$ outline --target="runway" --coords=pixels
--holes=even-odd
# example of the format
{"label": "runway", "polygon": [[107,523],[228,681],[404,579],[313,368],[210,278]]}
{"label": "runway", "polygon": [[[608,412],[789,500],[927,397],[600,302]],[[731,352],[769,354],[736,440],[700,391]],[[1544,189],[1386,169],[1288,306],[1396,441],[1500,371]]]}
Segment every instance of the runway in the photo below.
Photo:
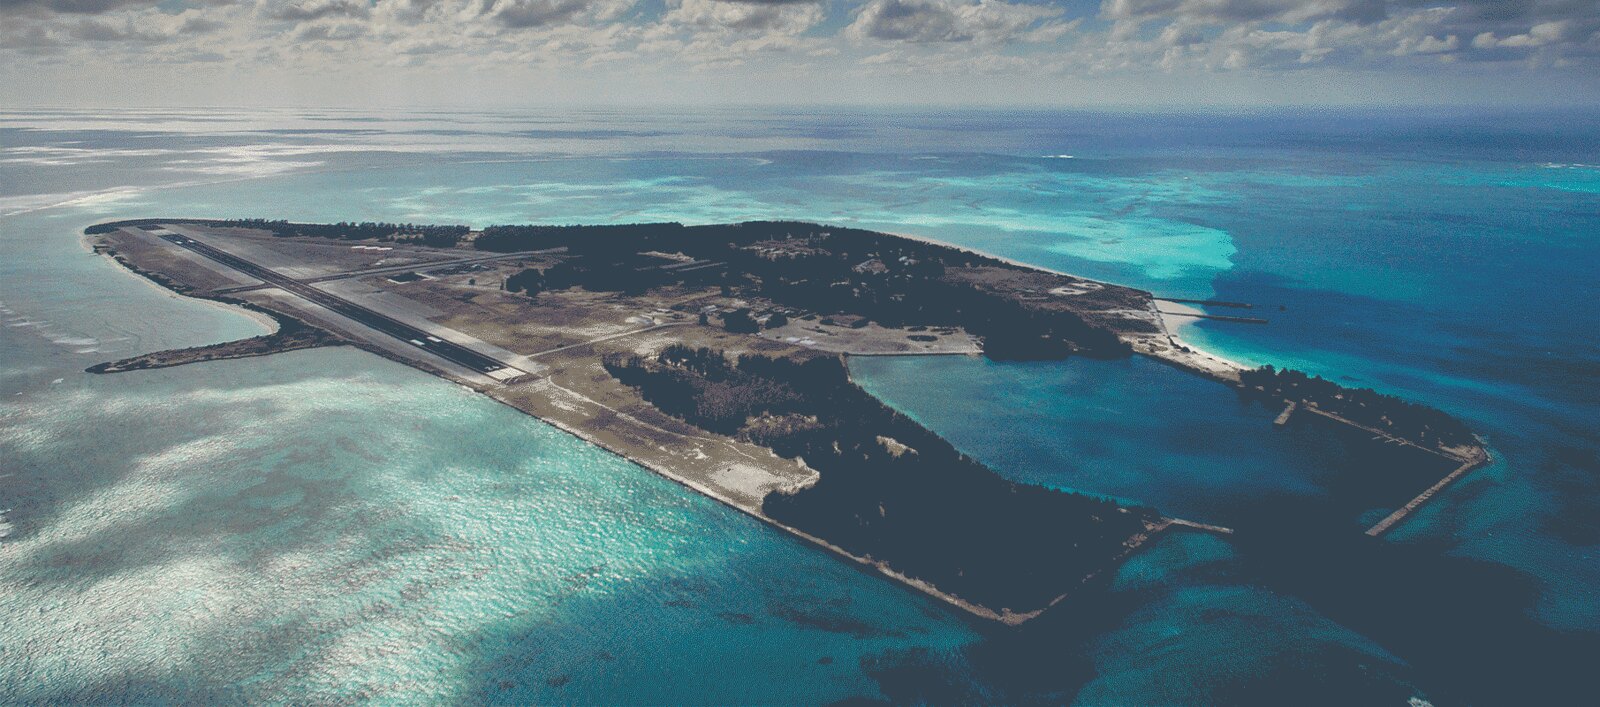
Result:
{"label": "runway", "polygon": [[163,229],[153,235],[318,305],[338,314],[451,362],[501,380],[521,375],[523,371],[507,363],[459,344],[436,337],[420,329],[227,252],[185,236]]}

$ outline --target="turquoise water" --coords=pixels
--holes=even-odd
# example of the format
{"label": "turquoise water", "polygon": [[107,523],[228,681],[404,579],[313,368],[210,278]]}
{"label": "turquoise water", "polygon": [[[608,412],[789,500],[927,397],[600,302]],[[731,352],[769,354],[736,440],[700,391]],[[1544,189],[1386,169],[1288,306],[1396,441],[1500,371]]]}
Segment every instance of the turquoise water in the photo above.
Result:
{"label": "turquoise water", "polygon": [[0,561],[7,599],[0,617],[6,701],[96,702],[124,695],[143,701],[183,701],[377,698],[384,701],[607,702],[818,702],[876,690],[857,668],[861,657],[909,645],[947,651],[974,638],[967,628],[930,602],[863,574],[682,488],[501,405],[411,369],[348,348],[99,378],[81,376],[11,400],[0,445],[8,464],[7,504],[14,532]]}
{"label": "turquoise water", "polygon": [[[11,529],[0,557],[0,656],[3,699],[291,699],[328,692],[387,701],[818,702],[853,696],[1099,704],[1300,701],[1353,704],[1442,695],[1490,704],[1571,695],[1599,627],[1600,474],[1596,462],[1600,351],[1593,312],[1570,302],[1591,288],[1600,222],[1594,117],[1311,116],[1183,117],[1032,113],[310,116],[285,112],[258,117],[220,113],[192,123],[134,115],[0,114],[0,291],[1,505]],[[1376,556],[1341,550],[1320,562],[1372,581],[1429,587],[1422,572],[1459,579],[1438,606],[1342,603],[1317,587],[1337,585],[1270,548],[1187,535],[1165,540],[1125,565],[1105,595],[1015,636],[990,634],[918,596],[853,570],[658,478],[457,387],[356,351],[326,350],[101,378],[78,373],[99,360],[257,334],[251,320],[155,290],[83,251],[75,233],[96,220],[154,214],[487,223],[804,218],[918,233],[1175,296],[1213,296],[1263,304],[1269,327],[1196,326],[1186,334],[1231,357],[1305,367],[1439,405],[1483,429],[1501,462],[1474,474],[1393,534]],[[998,365],[962,360],[856,363],[857,378],[1007,472],[1203,515],[1226,516],[1250,490],[1312,500],[1330,496],[1328,477],[1285,448],[1248,448],[1221,433],[1270,420],[1270,411],[1240,409],[1221,388],[1140,362]],[[909,369],[960,380],[895,392]],[[1185,395],[1190,408],[1158,410],[1165,395]],[[1354,524],[1373,509],[1349,508],[1342,522]]]}

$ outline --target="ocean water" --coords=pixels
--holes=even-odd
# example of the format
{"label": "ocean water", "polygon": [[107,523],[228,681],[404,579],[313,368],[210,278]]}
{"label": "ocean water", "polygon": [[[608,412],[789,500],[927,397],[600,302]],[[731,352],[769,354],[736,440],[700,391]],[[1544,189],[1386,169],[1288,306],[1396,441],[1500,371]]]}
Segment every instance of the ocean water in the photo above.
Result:
{"label": "ocean water", "polygon": [[1169,515],[1231,527],[1254,522],[1259,507],[1295,504],[1317,507],[1347,532],[1360,533],[1405,503],[1453,467],[1443,462],[1418,464],[1418,458],[1367,444],[1369,435],[1352,435],[1309,415],[1296,416],[1284,428],[1273,425],[1280,410],[1241,400],[1233,390],[1142,357],[1114,361],[998,362],[966,356],[866,357],[851,360],[852,376],[871,393],[947,437],[956,446],[1011,479],[1152,506]]}
{"label": "ocean water", "polygon": [[[374,115],[338,112],[0,112],[0,461],[0,502],[10,535],[0,543],[0,701],[292,700],[331,695],[392,701],[819,702],[845,698],[1135,704],[1298,702],[1400,704],[1413,697],[1493,704],[1572,696],[1590,684],[1600,620],[1599,334],[1585,300],[1600,253],[1600,117],[1587,114],[1134,115],[1041,112],[687,111]],[[993,632],[475,394],[361,352],[335,349],[98,378],[79,371],[100,360],[257,334],[249,318],[166,294],[85,253],[76,233],[96,220],[153,215],[489,223],[800,218],[920,234],[1168,295],[1256,302],[1270,326],[1190,326],[1185,334],[1229,357],[1301,367],[1438,405],[1480,428],[1498,456],[1373,548],[1295,534],[1283,543],[1176,534],[1130,560],[1104,591],[1016,632]],[[1263,495],[1288,512],[1318,512],[1337,475],[1267,429],[1271,411],[1241,407],[1224,390],[1143,361],[998,364],[964,358],[853,362],[861,382],[1010,475],[1124,498],[1199,518],[1266,517]],[[1341,506],[1329,526],[1345,533],[1376,510]]]}
{"label": "ocean water", "polygon": [[[856,668],[860,657],[908,643],[948,649],[973,635],[924,601],[765,529],[757,523],[501,405],[419,372],[346,348],[269,357],[240,370],[228,363],[139,373],[134,381],[83,377],[22,403],[7,421],[13,531],[2,560],[9,607],[0,616],[8,701],[95,702],[126,696],[139,702],[372,698],[385,701],[608,702],[814,702],[872,690]],[[743,677],[719,669],[734,662],[752,669]]]}

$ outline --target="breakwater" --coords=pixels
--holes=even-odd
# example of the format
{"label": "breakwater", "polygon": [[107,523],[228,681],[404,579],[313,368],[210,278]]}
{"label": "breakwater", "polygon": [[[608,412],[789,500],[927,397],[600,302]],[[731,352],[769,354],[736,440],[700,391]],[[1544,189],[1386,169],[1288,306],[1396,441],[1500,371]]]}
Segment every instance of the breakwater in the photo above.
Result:
{"label": "breakwater", "polygon": [[1404,520],[1431,500],[1440,492],[1470,471],[1488,464],[1492,457],[1486,450],[1480,447],[1476,450],[1477,454],[1463,460],[1461,465],[1400,508],[1365,531],[1368,536],[1377,537],[1382,535]]}
{"label": "breakwater", "polygon": [[1250,303],[1218,300],[1175,298],[1153,296],[1152,299],[1159,301],[1163,301],[1184,304],[1193,304],[1197,305],[1247,309],[1253,309],[1254,305]]}

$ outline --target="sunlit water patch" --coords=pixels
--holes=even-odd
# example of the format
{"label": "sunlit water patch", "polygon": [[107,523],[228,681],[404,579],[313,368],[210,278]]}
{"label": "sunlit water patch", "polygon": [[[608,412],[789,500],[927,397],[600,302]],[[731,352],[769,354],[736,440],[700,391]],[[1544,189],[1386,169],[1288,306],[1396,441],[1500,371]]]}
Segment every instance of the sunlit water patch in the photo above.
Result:
{"label": "sunlit water patch", "polygon": [[1090,216],[1060,230],[1072,238],[1046,247],[1049,251],[1085,260],[1135,267],[1151,280],[1168,280],[1212,274],[1232,268],[1230,257],[1237,251],[1228,235],[1220,230],[1186,223],[1146,219],[1121,219],[1109,220]]}
{"label": "sunlit water patch", "polygon": [[876,690],[855,668],[863,656],[910,645],[948,651],[974,638],[962,624],[930,601],[863,574],[659,477],[475,394],[359,351],[335,349],[74,381],[67,389],[31,396],[7,415],[0,451],[8,461],[6,504],[14,530],[0,554],[0,659],[8,666],[0,688],[7,701],[93,701],[112,695],[137,701],[378,697],[388,699],[529,702],[818,702]]}

